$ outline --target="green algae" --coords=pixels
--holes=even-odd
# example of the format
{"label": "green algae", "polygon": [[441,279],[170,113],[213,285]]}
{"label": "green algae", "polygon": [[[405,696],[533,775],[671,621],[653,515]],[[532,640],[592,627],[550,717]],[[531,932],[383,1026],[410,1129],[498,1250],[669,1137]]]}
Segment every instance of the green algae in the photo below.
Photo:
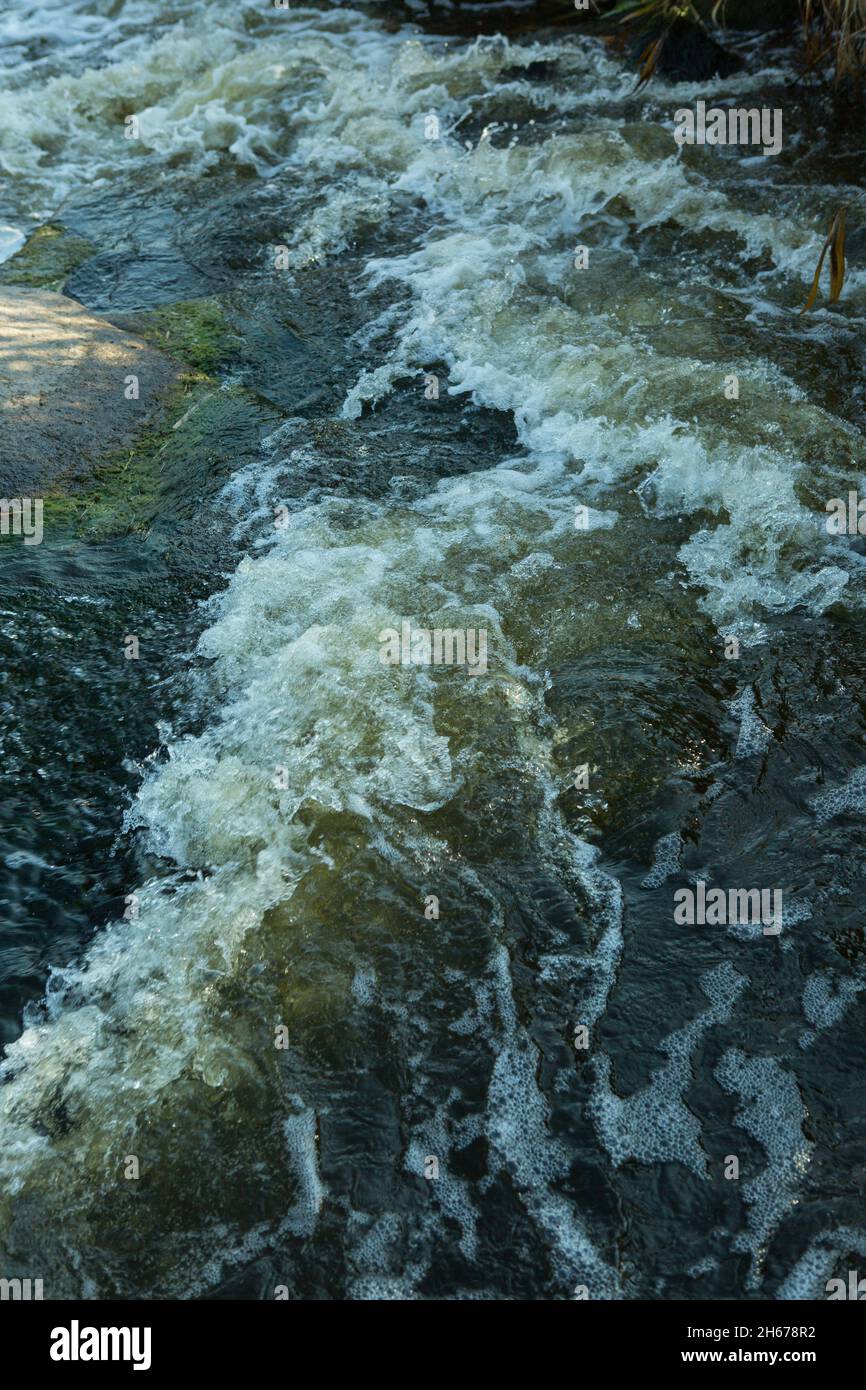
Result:
{"label": "green algae", "polygon": [[204,497],[216,489],[246,456],[254,457],[263,427],[273,427],[279,417],[272,407],[238,385],[222,386],[213,373],[242,345],[217,298],[201,298],[169,304],[131,315],[111,315],[111,322],[184,364],[185,370],[164,394],[159,406],[134,441],[97,462],[84,480],[73,483],[62,479],[44,497],[45,540],[66,544],[73,541],[98,542],[131,535],[146,537],[154,530],[167,534],[192,522]]}
{"label": "green algae", "polygon": [[145,536],[156,530],[169,535],[173,529],[187,526],[195,517],[204,497],[214,493],[244,456],[253,456],[263,427],[274,423],[273,415],[241,387],[223,388],[202,373],[187,373],[166,394],[159,416],[127,447],[99,462],[81,488],[70,492],[59,487],[44,498],[45,540],[64,543],[74,540],[97,542],[129,534]]}
{"label": "green algae", "polygon": [[241,342],[232,328],[218,299],[210,296],[170,304],[120,319],[122,326],[136,333],[151,345],[209,376],[237,354]]}
{"label": "green algae", "polygon": [[90,241],[67,231],[62,225],[47,223],[33,232],[22,247],[6,262],[0,266],[0,284],[52,290],[60,290],[71,273],[97,251]]}

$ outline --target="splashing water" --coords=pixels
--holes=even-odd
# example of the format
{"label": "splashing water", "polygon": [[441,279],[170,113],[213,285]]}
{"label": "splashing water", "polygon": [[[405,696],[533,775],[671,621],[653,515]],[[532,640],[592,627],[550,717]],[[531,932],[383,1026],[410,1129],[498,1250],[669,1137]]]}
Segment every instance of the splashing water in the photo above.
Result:
{"label": "splashing water", "polygon": [[[6,1051],[0,1090],[0,1250],[9,1269],[41,1261],[53,1295],[206,1294],[238,1278],[245,1294],[275,1281],[306,1297],[559,1297],[702,1296],[750,1251],[749,1294],[802,1285],[809,1239],[784,1223],[822,1164],[804,1164],[799,1124],[823,1043],[785,1051],[746,983],[769,972],[784,998],[798,948],[673,928],[674,880],[705,866],[822,900],[820,834],[853,797],[812,796],[812,679],[829,705],[854,664],[841,637],[838,674],[812,677],[815,624],[860,616],[863,561],[854,543],[826,534],[822,506],[864,468],[861,434],[842,393],[817,386],[863,325],[865,280],[853,269],[841,317],[793,323],[822,235],[815,203],[840,191],[798,184],[784,158],[772,170],[674,145],[672,111],[705,92],[661,82],[643,97],[597,44],[578,39],[445,41],[350,9],[164,4],[156,27],[149,6],[129,0],[107,16],[82,6],[24,5],[0,32],[11,62],[0,98],[0,156],[12,229],[53,218],[94,235],[121,290],[142,212],[136,185],[219,229],[197,253],[201,274],[226,276],[221,228],[232,233],[230,302],[262,324],[275,295],[313,337],[320,323],[340,344],[321,394],[285,409],[280,362],[239,377],[280,407],[281,423],[206,505],[231,524],[242,559],[204,607],[190,684],[200,717],[149,762],[123,824],[149,865],[132,919],[116,918],[54,965],[45,1000]],[[486,632],[487,671],[381,662],[382,632],[412,627]],[[710,1120],[729,1092],[745,1098],[731,1120],[759,1140],[769,1163],[714,1215],[722,1158]],[[674,1249],[662,1251],[645,1221],[630,1264],[618,1256],[617,1203],[643,1210],[664,1179],[685,1185],[687,1218]],[[769,67],[718,91],[735,97],[784,85],[786,68]],[[856,1025],[859,985],[820,1035]],[[753,1109],[765,1090],[783,1098],[778,1129]],[[722,634],[741,638],[745,672],[725,668]],[[93,193],[123,209],[111,244]],[[781,1232],[786,1244],[764,1285],[764,1246]],[[591,1067],[572,1040],[579,1024],[589,1029]],[[839,868],[836,906],[845,909],[852,876]],[[784,1166],[784,1191],[771,1201],[774,1154]],[[590,766],[588,795],[574,790],[575,765]],[[824,755],[841,786],[847,751]],[[832,942],[809,970],[841,965]],[[130,1155],[140,1160],[141,1188],[123,1179]],[[802,1034],[802,983],[787,1001]],[[776,757],[766,788],[751,769]],[[751,821],[775,830],[769,850]]]}

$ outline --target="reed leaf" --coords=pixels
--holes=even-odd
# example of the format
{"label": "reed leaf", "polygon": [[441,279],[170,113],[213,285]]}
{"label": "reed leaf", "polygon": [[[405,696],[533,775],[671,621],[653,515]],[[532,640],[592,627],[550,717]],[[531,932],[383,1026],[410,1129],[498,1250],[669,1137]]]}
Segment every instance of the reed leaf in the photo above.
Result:
{"label": "reed leaf", "polygon": [[813,308],[817,299],[821,274],[828,249],[830,252],[830,288],[829,303],[834,303],[838,301],[844,283],[845,271],[845,245],[847,205],[837,210],[831,222],[827,237],[822,248],[810,292],[801,314],[808,312]]}

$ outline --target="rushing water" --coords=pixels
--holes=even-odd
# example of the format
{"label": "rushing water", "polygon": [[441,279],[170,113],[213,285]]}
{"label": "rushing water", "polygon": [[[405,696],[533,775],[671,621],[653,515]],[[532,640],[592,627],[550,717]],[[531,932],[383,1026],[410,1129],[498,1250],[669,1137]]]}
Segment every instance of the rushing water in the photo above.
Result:
{"label": "rushing water", "polygon": [[[866,808],[862,542],[826,534],[824,503],[864,484],[862,372],[866,276],[851,266],[841,307],[798,318],[828,219],[843,201],[863,209],[855,156],[816,130],[816,109],[793,96],[786,55],[764,46],[746,74],[701,87],[658,80],[643,94],[599,42],[566,30],[538,37],[440,38],[359,9],[133,0],[20,0],[0,22],[0,212],[8,248],[49,217],[96,246],[65,290],[108,318],[215,293],[238,331],[219,458],[193,459],[148,535],[0,552],[3,772],[0,1005],[7,1048],[0,1099],[1,1272],[43,1278],[49,1296],[414,1298],[643,1298],[812,1297],[866,1245],[860,1081],[866,1059],[862,820]],[[673,144],[673,111],[696,100],[741,97],[785,109],[786,145],[780,158]],[[696,880],[784,892],[783,932],[675,925],[673,890]],[[381,663],[379,634],[402,623],[487,632],[486,670]],[[124,633],[144,633],[142,661],[123,661]]]}

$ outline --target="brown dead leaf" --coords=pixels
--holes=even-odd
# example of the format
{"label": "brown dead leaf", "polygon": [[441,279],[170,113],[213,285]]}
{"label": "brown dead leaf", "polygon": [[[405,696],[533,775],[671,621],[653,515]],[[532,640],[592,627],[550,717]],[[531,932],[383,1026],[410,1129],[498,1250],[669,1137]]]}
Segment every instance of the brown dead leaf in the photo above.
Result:
{"label": "brown dead leaf", "polygon": [[639,61],[640,65],[639,78],[636,90],[639,90],[649,82],[655,73],[661,53],[668,35],[665,33],[648,45],[641,55]]}
{"label": "brown dead leaf", "polygon": [[808,312],[813,308],[817,298],[821,274],[827,251],[830,250],[830,288],[829,303],[837,303],[843,286],[845,274],[845,244],[847,205],[837,210],[831,222],[827,237],[822,248],[809,295],[800,314]]}
{"label": "brown dead leaf", "polygon": [[847,207],[842,207],[835,216],[830,232],[830,257],[831,263],[830,304],[835,303],[839,298],[843,286],[845,274],[845,247]]}

